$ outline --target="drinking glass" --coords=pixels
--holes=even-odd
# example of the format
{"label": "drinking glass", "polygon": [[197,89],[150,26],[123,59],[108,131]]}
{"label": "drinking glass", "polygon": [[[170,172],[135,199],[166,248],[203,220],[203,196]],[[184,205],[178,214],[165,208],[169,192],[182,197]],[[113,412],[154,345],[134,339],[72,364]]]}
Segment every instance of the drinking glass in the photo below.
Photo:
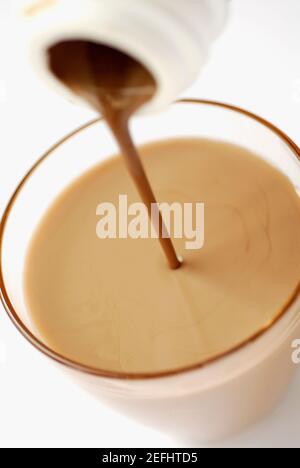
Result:
{"label": "drinking glass", "polygon": [[[24,297],[23,280],[24,263],[29,242],[43,214],[65,187],[84,172],[118,151],[115,142],[103,121],[99,119],[88,123],[64,138],[43,155],[25,176],[14,192],[3,215],[0,227],[0,282],[1,298],[8,315],[19,332],[39,351],[56,363],[90,392],[136,420],[183,440],[207,441],[222,438],[238,431],[269,413],[282,397],[292,378],[296,368],[292,361],[292,341],[300,336],[300,303],[299,294],[295,296],[284,312],[255,335],[228,352],[207,362],[187,368],[154,374],[131,374],[111,372],[89,367],[73,361],[49,348],[44,342],[33,322]],[[163,113],[150,117],[141,117],[133,120],[132,127],[135,140],[138,145],[157,140],[178,137],[201,137],[220,140],[241,146],[257,154],[284,173],[300,195],[300,150],[294,142],[272,124],[249,112],[233,106],[209,101],[183,100],[175,103]]]}

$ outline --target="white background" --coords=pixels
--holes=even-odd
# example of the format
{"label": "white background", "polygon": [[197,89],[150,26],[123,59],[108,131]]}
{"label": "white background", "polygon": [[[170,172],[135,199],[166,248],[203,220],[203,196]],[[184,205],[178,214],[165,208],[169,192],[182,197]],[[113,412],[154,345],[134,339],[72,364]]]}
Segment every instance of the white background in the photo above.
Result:
{"label": "white background", "polygon": [[[139,426],[112,412],[71,383],[51,364],[30,347],[16,331],[0,306],[0,447],[174,447],[166,437]],[[215,48],[211,61],[198,81],[185,95],[227,101],[247,108],[268,118],[284,130],[300,145],[300,0],[232,0],[230,20],[227,29]],[[9,20],[9,0],[0,0],[0,209],[3,209],[16,183],[35,159],[50,145],[70,130],[94,116],[90,111],[78,108],[62,100],[38,82],[31,72],[13,40]],[[272,416],[248,431],[217,446],[232,447],[300,447],[300,367],[296,379],[285,399]]]}

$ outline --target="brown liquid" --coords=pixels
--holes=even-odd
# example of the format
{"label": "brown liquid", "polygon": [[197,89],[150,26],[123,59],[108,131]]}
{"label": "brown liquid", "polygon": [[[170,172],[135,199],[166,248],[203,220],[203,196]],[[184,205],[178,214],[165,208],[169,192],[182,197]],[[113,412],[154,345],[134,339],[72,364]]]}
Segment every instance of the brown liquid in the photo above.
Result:
{"label": "brown liquid", "polygon": [[[156,203],[156,199],[129,131],[129,121],[133,114],[139,110],[155,93],[156,85],[152,76],[139,62],[125,54],[109,47],[85,41],[64,41],[52,47],[49,52],[51,70],[58,78],[76,93],[81,96],[102,114],[114,135],[119,145],[129,171],[135,183],[141,197],[151,216],[151,205]],[[176,269],[181,265],[170,239],[162,235],[165,229],[161,215],[159,221],[159,237],[161,244],[171,268]]]}
{"label": "brown liquid", "polygon": [[214,141],[184,139],[153,143],[139,149],[142,161],[160,200],[170,203],[203,201],[205,205],[205,244],[202,250],[185,250],[185,239],[174,239],[176,249],[186,260],[181,269],[171,271],[165,267],[157,239],[99,239],[96,235],[96,208],[100,202],[110,202],[117,206],[119,193],[128,194],[128,203],[137,203],[140,199],[120,156],[94,168],[74,182],[53,204],[38,227],[29,251],[25,271],[25,293],[33,321],[43,341],[57,352],[78,362],[108,371],[132,373],[155,373],[199,364],[233,349],[270,325],[294,297],[299,285],[300,273],[300,206],[299,199],[291,183],[279,172],[244,149],[231,145]]}
{"label": "brown liquid", "polygon": [[[155,93],[155,83],[151,75],[133,59],[111,49],[80,41],[71,41],[54,46],[50,52],[50,66],[58,77],[102,113],[117,138],[130,173],[136,183],[134,187],[121,159],[117,157],[83,175],[56,200],[43,219],[32,241],[25,268],[25,290],[28,306],[39,336],[51,348],[70,359],[102,370],[129,373],[158,373],[198,365],[234,349],[269,326],[295,297],[299,289],[300,267],[300,210],[299,199],[292,185],[282,174],[244,149],[227,144],[203,140],[175,140],[148,145],[140,149],[140,160],[128,130],[129,118]],[[170,203],[205,202],[205,247],[201,250],[184,250],[185,239],[176,239],[176,250],[186,258],[183,267],[172,273],[162,265],[157,241],[153,239],[98,239],[95,232],[96,223],[95,210],[100,202],[110,202],[117,206],[119,193],[127,194],[129,203],[138,202],[140,195],[148,208],[155,199],[145,173],[144,166],[160,200]],[[172,269],[180,265],[170,239],[160,239]]]}

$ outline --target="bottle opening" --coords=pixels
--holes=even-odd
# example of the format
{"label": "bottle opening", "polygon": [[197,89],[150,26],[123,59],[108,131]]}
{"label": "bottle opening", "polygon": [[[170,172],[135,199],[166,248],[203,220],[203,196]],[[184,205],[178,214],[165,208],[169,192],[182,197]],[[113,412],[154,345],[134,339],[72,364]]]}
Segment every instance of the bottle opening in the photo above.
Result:
{"label": "bottle opening", "polygon": [[126,105],[126,101],[131,99],[135,96],[141,96],[145,101],[149,101],[155,93],[156,89],[156,83],[154,78],[147,68],[134,58],[124,52],[103,44],[82,40],[68,40],[57,43],[48,50],[49,67],[52,72],[57,78],[74,92],[91,101],[93,96],[102,92],[112,99],[115,98],[118,105]]}

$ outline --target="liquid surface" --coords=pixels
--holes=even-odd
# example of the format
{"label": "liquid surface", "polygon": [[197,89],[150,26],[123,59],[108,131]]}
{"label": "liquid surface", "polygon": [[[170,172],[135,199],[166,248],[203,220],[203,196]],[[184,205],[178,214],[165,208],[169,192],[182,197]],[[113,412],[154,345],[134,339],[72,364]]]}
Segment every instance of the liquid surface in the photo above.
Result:
{"label": "liquid surface", "polygon": [[140,149],[142,160],[159,200],[166,202],[190,202],[203,201],[205,205],[205,244],[202,250],[184,251],[184,240],[175,240],[176,251],[186,259],[184,265],[176,271],[167,269],[156,239],[99,240],[96,235],[96,208],[100,202],[118,203],[119,193],[128,194],[129,203],[140,201],[140,197],[120,157],[98,166],[80,178],[60,196],[46,214],[33,239],[28,255],[25,272],[25,291],[29,309],[36,327],[45,343],[57,352],[80,363],[105,370],[132,373],[159,372],[173,370],[200,363],[230,350],[254,335],[280,314],[295,295],[300,282],[300,204],[294,188],[282,174],[245,150],[228,144],[202,140],[172,140],[149,145]]}

